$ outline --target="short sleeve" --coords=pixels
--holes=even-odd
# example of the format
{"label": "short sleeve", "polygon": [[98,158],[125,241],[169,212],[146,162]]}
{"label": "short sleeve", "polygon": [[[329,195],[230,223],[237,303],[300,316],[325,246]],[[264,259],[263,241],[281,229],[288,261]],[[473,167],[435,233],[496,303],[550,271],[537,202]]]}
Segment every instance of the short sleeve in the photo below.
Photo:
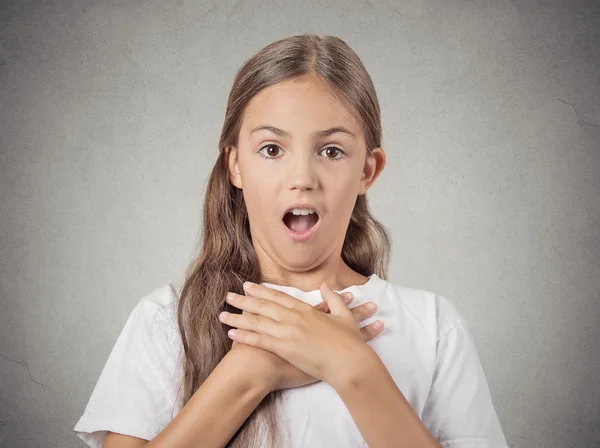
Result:
{"label": "short sleeve", "polygon": [[508,446],[492,402],[488,384],[466,321],[457,324],[440,337],[437,344],[436,366],[430,390],[422,414],[422,421],[443,448],[507,448]]}
{"label": "short sleeve", "polygon": [[174,403],[177,355],[174,333],[173,301],[176,297],[170,283],[141,299],[130,314],[111,351],[91,395],[83,414],[73,429],[78,437],[90,447],[97,448],[101,447],[108,431],[129,435],[148,440],[152,440],[171,420]]}

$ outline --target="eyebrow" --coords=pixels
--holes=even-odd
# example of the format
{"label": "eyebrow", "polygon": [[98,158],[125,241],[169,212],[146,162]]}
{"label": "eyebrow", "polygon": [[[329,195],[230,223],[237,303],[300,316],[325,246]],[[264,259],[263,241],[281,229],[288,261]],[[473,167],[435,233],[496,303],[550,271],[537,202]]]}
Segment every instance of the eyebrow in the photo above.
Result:
{"label": "eyebrow", "polygon": [[[336,133],[341,133],[346,134],[352,138],[356,139],[356,135],[344,127],[342,126],[338,126],[328,129],[314,132],[312,137],[317,137],[321,138],[329,136]],[[291,138],[291,134],[281,129],[268,125],[261,125],[254,128],[249,134],[262,130],[267,130],[283,138]]]}

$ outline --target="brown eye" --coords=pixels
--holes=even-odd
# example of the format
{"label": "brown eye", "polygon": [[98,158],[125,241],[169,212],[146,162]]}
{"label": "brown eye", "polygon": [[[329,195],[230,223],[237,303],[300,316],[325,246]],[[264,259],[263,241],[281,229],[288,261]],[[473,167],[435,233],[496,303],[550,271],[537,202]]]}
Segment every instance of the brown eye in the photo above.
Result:
{"label": "brown eye", "polygon": [[277,158],[277,152],[278,154],[280,148],[277,145],[273,144],[268,144],[261,148],[262,149],[258,152],[261,153],[266,149],[267,151],[267,156],[262,155],[264,156],[262,157],[269,158]]}
{"label": "brown eye", "polygon": [[[339,160],[344,158],[346,156],[342,155],[341,157],[335,157],[338,153],[344,154],[344,152],[340,149],[336,147],[327,147],[321,152],[326,152],[326,157],[331,159],[329,160]],[[330,157],[331,156],[332,156],[334,157]]]}

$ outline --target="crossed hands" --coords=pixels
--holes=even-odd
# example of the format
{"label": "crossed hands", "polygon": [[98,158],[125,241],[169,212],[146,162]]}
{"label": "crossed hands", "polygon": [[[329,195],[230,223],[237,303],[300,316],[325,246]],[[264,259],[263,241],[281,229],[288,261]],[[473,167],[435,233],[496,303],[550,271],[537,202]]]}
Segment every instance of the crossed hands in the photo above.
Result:
{"label": "crossed hands", "polygon": [[337,294],[324,283],[319,288],[324,301],[314,307],[283,292],[258,284],[246,282],[244,288],[246,296],[229,292],[226,299],[229,304],[242,310],[242,314],[220,313],[220,321],[234,328],[227,333],[234,340],[232,349],[239,343],[261,349],[261,355],[268,359],[269,386],[273,390],[295,387],[322,380],[330,384],[357,367],[365,348],[370,350],[366,343],[378,335],[383,329],[383,322],[376,321],[359,329],[357,324],[376,312],[368,309],[369,302],[350,309],[346,305],[352,301],[352,293]]}

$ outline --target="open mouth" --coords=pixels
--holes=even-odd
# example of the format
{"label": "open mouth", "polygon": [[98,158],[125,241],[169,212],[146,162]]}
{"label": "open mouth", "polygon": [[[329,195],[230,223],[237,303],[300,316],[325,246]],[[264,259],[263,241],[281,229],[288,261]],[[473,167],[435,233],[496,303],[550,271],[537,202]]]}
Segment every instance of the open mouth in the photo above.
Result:
{"label": "open mouth", "polygon": [[295,215],[290,211],[285,214],[283,218],[284,223],[291,231],[299,233],[303,233],[307,231],[313,227],[318,222],[319,218],[318,214],[315,212],[309,214],[305,214]]}

